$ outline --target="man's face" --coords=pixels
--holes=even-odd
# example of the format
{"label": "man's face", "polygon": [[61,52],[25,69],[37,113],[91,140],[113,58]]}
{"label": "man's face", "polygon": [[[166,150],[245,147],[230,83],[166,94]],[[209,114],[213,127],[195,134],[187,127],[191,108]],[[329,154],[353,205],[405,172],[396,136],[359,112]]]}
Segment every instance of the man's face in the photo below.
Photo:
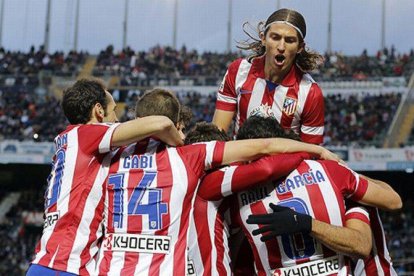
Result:
{"label": "man's face", "polygon": [[286,71],[290,69],[295,60],[296,54],[303,50],[303,46],[299,41],[298,35],[296,30],[292,27],[288,25],[284,24],[279,24],[278,23],[270,25],[265,37],[263,34],[261,37],[262,43],[266,48],[266,65],[278,71]]}
{"label": "man's face", "polygon": [[108,122],[113,123],[118,121],[118,119],[116,113],[116,104],[111,94],[107,91],[106,90],[106,95],[108,104],[107,105],[106,114],[103,119],[103,122]]}

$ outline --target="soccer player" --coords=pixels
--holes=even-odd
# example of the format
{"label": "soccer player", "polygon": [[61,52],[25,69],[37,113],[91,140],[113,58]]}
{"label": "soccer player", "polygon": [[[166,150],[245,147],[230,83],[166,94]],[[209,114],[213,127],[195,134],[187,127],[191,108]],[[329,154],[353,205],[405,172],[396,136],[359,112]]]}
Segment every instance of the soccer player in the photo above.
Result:
{"label": "soccer player", "polygon": [[[241,193],[237,195],[240,211],[240,221],[252,247],[255,258],[255,264],[260,276],[270,272],[280,275],[303,273],[311,275],[318,275],[322,273],[337,273],[341,275],[349,272],[349,267],[344,266],[344,259],[332,251],[355,256],[367,256],[371,249],[371,232],[369,226],[360,220],[368,220],[367,213],[363,219],[355,211],[345,213],[345,207],[342,197],[348,197],[354,200],[388,209],[396,209],[401,208],[401,199],[387,184],[364,177],[337,163],[328,161],[315,161],[305,160],[286,179]],[[250,128],[248,122],[242,127],[250,130],[253,135],[258,126],[258,122],[252,122]],[[268,207],[269,203],[273,213],[266,215],[261,215],[269,211]],[[244,138],[252,137],[241,132],[238,133]],[[343,225],[347,217],[346,227],[337,227]],[[259,224],[259,230],[254,226],[249,224]],[[258,234],[264,235],[259,240]]]}
{"label": "soccer player", "polygon": [[[373,207],[365,206],[351,202],[353,203],[347,204],[347,208],[353,207],[363,209],[366,214],[367,212],[369,216],[369,220],[365,223],[369,223],[372,233],[372,249],[368,257],[361,259],[353,260],[353,271],[354,275],[358,276],[377,275],[385,275],[396,276],[397,274],[394,268],[393,269],[391,258],[387,246],[385,234],[381,220],[379,214],[378,209]],[[374,181],[379,181],[377,180],[371,180]]]}
{"label": "soccer player", "polygon": [[[189,275],[206,275],[230,275],[232,271],[230,259],[230,252],[228,240],[231,229],[230,211],[231,199],[227,198],[223,199],[221,192],[221,187],[212,183],[207,183],[202,180],[200,187],[195,197],[192,220],[190,224],[188,248],[189,246]],[[272,156],[264,157],[254,162],[249,165],[249,170],[236,170],[234,178],[245,181],[231,182],[231,191],[234,193],[244,190],[251,186],[251,179],[253,173],[257,182],[267,181],[269,179],[277,179],[288,174],[298,166],[300,162],[311,157],[308,153],[296,153],[292,154],[281,154]],[[228,141],[229,138],[224,131],[218,129],[214,124],[203,122],[197,124],[188,134],[185,140],[185,144],[213,141]],[[211,189],[216,191],[209,191],[207,194],[213,193],[218,196],[206,199],[201,196]]]}
{"label": "soccer player", "polygon": [[42,236],[36,248],[36,255],[26,275],[72,275],[76,274],[89,275],[96,263],[94,259],[98,251],[97,242],[102,233],[100,226],[103,210],[103,185],[109,170],[109,157],[105,155],[112,148],[129,144],[150,136],[154,136],[171,145],[180,145],[183,141],[171,120],[162,116],[155,116],[137,119],[122,124],[114,123],[117,119],[115,112],[116,105],[111,95],[99,80],[79,80],[71,87],[65,90],[63,94],[62,105],[63,110],[70,124],[66,129],[55,138],[56,152],[53,158],[53,167],[48,179],[48,186],[45,196],[45,222]]}
{"label": "soccer player", "polygon": [[[200,143],[177,148],[169,148],[153,139],[147,139],[114,152],[106,189],[105,210],[105,236],[99,256],[98,265],[98,275],[185,275],[187,268],[187,233],[194,195],[200,179],[206,170],[235,161],[246,161],[271,153],[305,151],[324,157],[339,160],[336,156],[319,146],[306,144],[286,139],[261,139],[241,141]],[[180,105],[176,97],[167,91],[160,89],[153,89],[140,98],[136,106],[137,116],[165,113],[176,125],[179,121]]]}
{"label": "soccer player", "polygon": [[247,59],[237,59],[229,66],[218,92],[215,114],[212,121],[221,129],[227,131],[236,113],[235,134],[248,117],[259,113],[274,114],[281,126],[286,129],[290,129],[300,135],[302,141],[310,143],[319,144],[323,142],[324,123],[324,100],[321,90],[317,84],[307,72],[316,68],[323,58],[320,54],[307,50],[305,46],[306,26],[305,20],[299,12],[288,9],[279,9],[269,16],[265,23],[261,22],[258,26],[259,38],[255,38],[245,30],[246,34],[254,41],[241,48],[247,50],[251,50],[255,53]]}
{"label": "soccer player", "polygon": [[[346,218],[350,221],[346,228],[339,228],[319,221],[311,222],[316,225],[314,230],[316,234],[325,233],[318,238],[332,246],[337,250],[348,254],[367,255],[371,247],[364,246],[371,243],[369,227],[364,223],[367,221],[366,212],[362,212],[363,217],[361,219],[361,211],[354,209],[346,212]],[[206,199],[218,200],[221,197],[232,193],[239,183],[245,183],[245,189],[253,185],[257,185],[259,181],[255,181],[257,177],[249,179],[248,175],[258,175],[250,168],[251,164],[235,167],[232,166],[209,174],[205,177],[197,194]],[[244,135],[248,138],[257,137],[254,135],[264,135],[269,132],[276,136],[285,135],[283,129],[273,129],[278,125],[274,122],[270,122],[271,118],[267,119],[250,117],[242,128],[240,135]],[[368,185],[367,195],[372,196],[373,194],[376,201],[369,202],[372,204],[379,204],[384,208],[389,208],[394,209],[399,207],[401,203],[399,196],[387,184],[379,184],[384,187],[379,188],[374,186],[374,191],[372,185]],[[244,193],[239,193],[238,200],[253,201],[257,198],[266,198],[270,192],[270,188],[266,189],[267,185],[264,189],[255,188]],[[284,232],[288,220],[279,219],[280,224],[274,228]],[[215,251],[220,251],[220,244],[212,244],[217,247]],[[222,232],[221,230],[217,231],[217,222],[215,228],[216,235]],[[269,252],[269,258],[274,255],[274,251]],[[368,196],[364,196],[363,200],[369,201]],[[349,240],[345,237],[353,237]],[[382,199],[388,197],[386,201]],[[261,271],[261,273],[266,273],[266,271]],[[363,222],[357,220],[363,220]]]}

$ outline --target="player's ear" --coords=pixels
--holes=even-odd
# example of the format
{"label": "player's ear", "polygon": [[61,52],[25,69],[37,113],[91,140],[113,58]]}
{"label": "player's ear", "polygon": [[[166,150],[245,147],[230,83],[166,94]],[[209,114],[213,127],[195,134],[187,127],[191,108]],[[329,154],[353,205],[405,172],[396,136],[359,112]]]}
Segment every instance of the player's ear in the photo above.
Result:
{"label": "player's ear", "polygon": [[305,49],[306,43],[305,42],[301,42],[300,44],[299,42],[299,48],[297,54],[299,54]]}
{"label": "player's ear", "polygon": [[261,45],[264,46],[265,46],[265,36],[264,32],[260,32],[259,37],[260,35]]}
{"label": "player's ear", "polygon": [[101,104],[100,103],[96,103],[94,106],[92,114],[93,118],[94,116],[98,122],[103,122],[104,116],[105,118],[105,113],[103,108]]}

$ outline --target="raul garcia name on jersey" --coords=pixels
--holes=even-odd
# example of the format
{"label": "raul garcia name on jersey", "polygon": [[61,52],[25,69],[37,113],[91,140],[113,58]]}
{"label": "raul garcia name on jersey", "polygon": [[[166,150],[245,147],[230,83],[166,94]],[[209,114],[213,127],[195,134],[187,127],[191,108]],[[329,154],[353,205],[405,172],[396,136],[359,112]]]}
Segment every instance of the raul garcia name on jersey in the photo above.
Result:
{"label": "raul garcia name on jersey", "polygon": [[275,189],[277,194],[283,194],[308,185],[317,185],[321,183],[325,182],[325,177],[323,173],[318,170],[313,170],[311,169],[307,172],[306,172],[292,176],[290,176],[284,181],[277,181],[271,182],[265,185],[262,185],[244,192],[241,192],[238,194],[240,206],[245,206],[261,200],[265,198],[270,196],[271,191]]}

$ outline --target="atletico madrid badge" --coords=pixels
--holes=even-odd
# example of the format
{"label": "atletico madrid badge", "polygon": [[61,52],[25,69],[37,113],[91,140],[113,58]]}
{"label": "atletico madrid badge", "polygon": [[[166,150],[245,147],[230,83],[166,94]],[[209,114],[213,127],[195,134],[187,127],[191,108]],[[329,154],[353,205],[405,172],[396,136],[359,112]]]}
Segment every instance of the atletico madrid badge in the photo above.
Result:
{"label": "atletico madrid badge", "polygon": [[297,108],[297,99],[292,98],[288,97],[286,97],[283,104],[283,112],[288,116],[290,116],[295,113],[295,112]]}

